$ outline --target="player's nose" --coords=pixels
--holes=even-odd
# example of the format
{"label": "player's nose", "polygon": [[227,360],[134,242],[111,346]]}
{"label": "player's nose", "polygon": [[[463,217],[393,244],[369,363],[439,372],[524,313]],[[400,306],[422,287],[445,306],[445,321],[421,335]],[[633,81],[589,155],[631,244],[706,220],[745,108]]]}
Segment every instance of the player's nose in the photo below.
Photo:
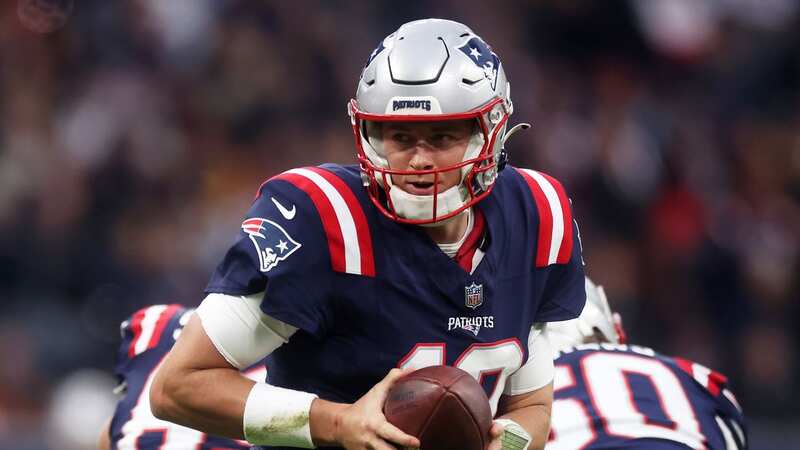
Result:
{"label": "player's nose", "polygon": [[409,165],[412,170],[428,170],[434,168],[434,163],[431,154],[430,147],[418,144],[414,147],[412,156],[409,162]]}

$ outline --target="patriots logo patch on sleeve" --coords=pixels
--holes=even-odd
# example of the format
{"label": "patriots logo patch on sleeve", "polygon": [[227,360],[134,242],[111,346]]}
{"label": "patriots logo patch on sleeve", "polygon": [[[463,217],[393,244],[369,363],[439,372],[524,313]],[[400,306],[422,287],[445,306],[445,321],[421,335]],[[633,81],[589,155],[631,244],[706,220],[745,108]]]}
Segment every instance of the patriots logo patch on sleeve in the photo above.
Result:
{"label": "patriots logo patch on sleeve", "polygon": [[255,246],[259,258],[260,268],[261,272],[268,272],[280,262],[284,260],[301,247],[301,244],[295,240],[278,224],[270,220],[262,218],[251,218],[246,220],[242,224],[242,229],[249,237]]}

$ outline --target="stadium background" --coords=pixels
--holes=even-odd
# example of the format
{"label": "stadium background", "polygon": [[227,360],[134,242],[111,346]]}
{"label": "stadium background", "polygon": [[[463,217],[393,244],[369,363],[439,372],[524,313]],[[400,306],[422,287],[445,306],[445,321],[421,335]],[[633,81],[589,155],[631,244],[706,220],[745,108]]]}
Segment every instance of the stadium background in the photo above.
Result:
{"label": "stadium background", "polygon": [[750,420],[753,449],[788,449],[800,442],[798,331],[800,237],[800,2],[792,0],[529,1],[438,1],[380,2],[351,0],[271,2],[192,0],[79,0],[24,0],[2,2],[0,17],[0,450],[88,449],[109,409],[112,364],[120,320],[141,306],[158,302],[199,303],[208,276],[234,234],[260,181],[287,168],[326,161],[353,162],[354,149],[345,110],[367,55],[385,35],[407,20],[428,17],[453,18],[467,23],[493,46],[509,73],[516,110],[513,121],[531,121],[534,128],[511,139],[511,163],[546,171],[565,182],[581,225],[588,273],[605,286],[614,306],[624,314],[631,340],[699,361],[728,375]]}

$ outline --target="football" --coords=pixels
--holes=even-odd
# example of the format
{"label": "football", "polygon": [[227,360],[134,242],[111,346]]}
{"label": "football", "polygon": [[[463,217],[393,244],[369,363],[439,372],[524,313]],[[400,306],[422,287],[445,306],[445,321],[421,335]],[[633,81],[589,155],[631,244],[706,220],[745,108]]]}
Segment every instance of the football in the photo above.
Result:
{"label": "football", "polygon": [[479,383],[468,373],[460,369],[447,366],[431,366],[414,371],[397,381],[389,391],[383,410],[388,421],[405,432],[418,438],[421,443],[421,450],[484,450],[489,441],[489,432],[492,422],[492,415],[488,399]]}

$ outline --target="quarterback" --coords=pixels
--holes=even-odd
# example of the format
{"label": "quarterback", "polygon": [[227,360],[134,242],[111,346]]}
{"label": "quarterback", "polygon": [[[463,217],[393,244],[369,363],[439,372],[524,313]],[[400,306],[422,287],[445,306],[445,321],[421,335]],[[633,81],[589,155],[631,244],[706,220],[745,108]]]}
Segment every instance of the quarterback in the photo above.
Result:
{"label": "quarterback", "polygon": [[[500,450],[506,432],[516,434],[519,449],[543,447],[548,434],[553,372],[551,353],[540,333],[544,323],[578,317],[585,301],[583,266],[577,228],[564,186],[546,173],[510,166],[504,147],[510,135],[528,125],[508,126],[513,107],[504,67],[489,45],[465,25],[448,20],[430,19],[407,23],[381,41],[369,57],[359,80],[355,98],[348,105],[359,165],[347,166],[332,164],[288,170],[264,182],[244,219],[236,240],[213,273],[203,301],[155,378],[150,397],[155,416],[217,435],[246,440],[264,448],[303,447],[342,447],[352,450],[393,450],[395,446],[418,447],[420,442],[388,423],[380,410],[388,389],[406,370],[432,365],[452,365],[469,372],[483,385],[496,419],[489,450]],[[270,384],[250,381],[238,372],[267,355]]]}

